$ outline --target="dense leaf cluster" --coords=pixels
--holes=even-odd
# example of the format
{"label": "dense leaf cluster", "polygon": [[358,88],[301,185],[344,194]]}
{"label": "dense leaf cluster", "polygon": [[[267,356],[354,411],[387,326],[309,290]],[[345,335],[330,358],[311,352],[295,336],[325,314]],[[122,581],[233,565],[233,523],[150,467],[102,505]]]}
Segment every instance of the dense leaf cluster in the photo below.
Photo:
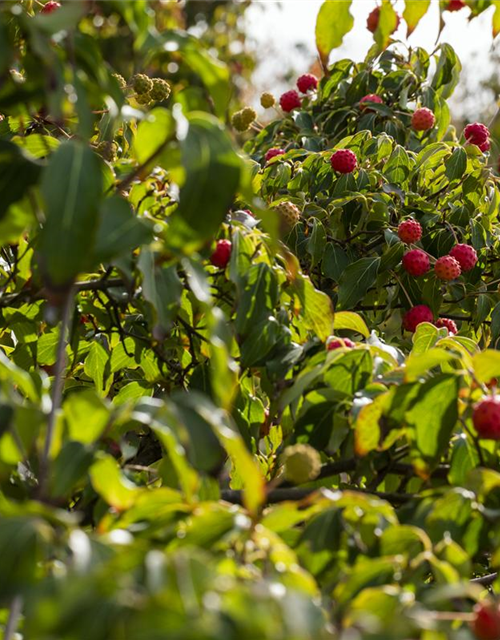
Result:
{"label": "dense leaf cluster", "polygon": [[[441,44],[433,61],[425,51],[372,50],[364,62],[337,61],[295,110],[248,134],[243,150],[225,123],[236,109],[239,80],[231,81],[235,62],[252,67],[242,51],[236,61],[220,29],[223,19],[239,39],[241,6],[128,2],[67,3],[46,15],[32,2],[11,3],[0,10],[0,245],[0,627],[7,640],[17,631],[27,640],[283,639],[370,638],[470,639],[473,604],[486,596],[482,585],[497,583],[500,500],[497,442],[480,438],[472,421],[473,405],[493,388],[500,373],[498,278],[498,181],[485,154],[452,129],[446,101],[457,83],[460,65],[451,47]],[[448,284],[429,272],[415,279],[403,270],[401,259],[407,248],[396,233],[402,219],[418,219],[424,232],[417,244],[434,262],[459,241],[476,248],[478,265]],[[401,312],[423,302],[438,316],[456,320],[459,334],[422,322],[413,335],[401,330]],[[329,160],[337,149],[350,149],[358,158],[355,172],[339,176]],[[425,133],[410,129],[416,106],[431,108],[437,124]],[[137,100],[138,88],[151,91],[149,79],[158,78],[171,86],[148,105]],[[339,1],[329,47],[335,46],[346,5]],[[212,257],[219,240],[231,243],[229,262]],[[366,94],[377,94],[383,102],[359,103]],[[283,225],[282,211],[299,212]],[[271,147],[285,151],[267,161]]]}

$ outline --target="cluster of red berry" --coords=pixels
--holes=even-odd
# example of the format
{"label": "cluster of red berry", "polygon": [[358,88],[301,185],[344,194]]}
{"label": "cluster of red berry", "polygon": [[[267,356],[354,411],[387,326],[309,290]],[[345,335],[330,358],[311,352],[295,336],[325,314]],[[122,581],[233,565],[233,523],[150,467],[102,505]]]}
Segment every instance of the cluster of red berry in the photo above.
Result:
{"label": "cluster of red berry", "polygon": [[[452,249],[449,254],[436,260],[434,267],[434,273],[440,280],[449,281],[460,276],[462,272],[472,271],[478,260],[477,254],[473,247],[465,244],[456,244]],[[429,255],[421,249],[412,249],[404,254],[402,261],[402,265],[405,271],[414,277],[418,277],[424,275],[430,271],[431,267]],[[409,310],[403,317],[403,325],[405,329],[414,332],[419,324],[423,322],[434,322],[434,317],[430,308],[425,305],[417,305]],[[398,230],[398,237],[407,244],[414,244],[422,238],[422,227],[416,220],[408,219],[400,223]],[[436,326],[447,328],[450,333],[457,334],[457,328],[452,319],[441,318],[436,321]]]}
{"label": "cluster of red berry", "polygon": [[483,123],[473,123],[466,126],[464,130],[464,136],[467,142],[467,143],[475,145],[483,152],[490,150],[490,131]]}
{"label": "cluster of red berry", "polygon": [[[282,110],[288,113],[301,106],[302,102],[300,95],[294,88],[282,94],[279,101]],[[317,77],[311,74],[304,74],[297,79],[297,88],[301,93],[306,94],[311,91],[316,90],[319,82]]]}

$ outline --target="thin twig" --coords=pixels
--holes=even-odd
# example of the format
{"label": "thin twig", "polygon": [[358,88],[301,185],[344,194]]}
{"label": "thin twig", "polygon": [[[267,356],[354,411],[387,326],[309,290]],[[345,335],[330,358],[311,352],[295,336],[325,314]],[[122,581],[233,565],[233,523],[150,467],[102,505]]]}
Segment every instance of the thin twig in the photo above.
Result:
{"label": "thin twig", "polygon": [[67,337],[74,300],[74,292],[72,288],[68,293],[64,304],[60,328],[60,332],[58,341],[55,372],[55,376],[52,389],[52,404],[48,419],[46,435],[42,457],[40,464],[40,474],[39,479],[40,493],[43,493],[44,486],[47,476],[49,457],[53,439],[57,413],[60,407],[61,403],[64,384],[64,376],[66,365],[66,353]]}
{"label": "thin twig", "polygon": [[494,573],[488,574],[483,576],[474,578],[470,580],[470,582],[475,584],[479,584],[483,586],[489,586],[495,582],[498,576],[498,573]]}
{"label": "thin twig", "polygon": [[3,636],[4,640],[11,640],[16,632],[22,611],[23,601],[21,596],[17,594],[12,601],[10,608],[8,617]]}
{"label": "thin twig", "polygon": [[[269,491],[266,498],[266,504],[271,504],[289,501],[300,501],[319,491],[321,488],[314,487],[312,488],[280,488]],[[338,490],[345,491],[351,491],[365,494],[380,498],[389,502],[394,505],[401,505],[412,500],[421,497],[414,494],[403,494],[369,491],[354,487],[346,487]],[[234,504],[242,504],[242,490],[221,490],[221,499]]]}
{"label": "thin twig", "polygon": [[141,175],[145,168],[163,152],[167,145],[170,140],[170,136],[142,163],[137,167],[127,176],[115,186],[116,191],[123,191],[128,188],[133,181]]}
{"label": "thin twig", "polygon": [[[46,298],[46,290],[42,288],[38,290],[26,289],[19,292],[5,295],[0,295],[0,308],[8,307],[13,303],[21,301],[28,301],[32,302]],[[73,289],[77,292],[105,290],[115,287],[123,287],[127,285],[121,278],[99,279],[90,280],[75,283]]]}

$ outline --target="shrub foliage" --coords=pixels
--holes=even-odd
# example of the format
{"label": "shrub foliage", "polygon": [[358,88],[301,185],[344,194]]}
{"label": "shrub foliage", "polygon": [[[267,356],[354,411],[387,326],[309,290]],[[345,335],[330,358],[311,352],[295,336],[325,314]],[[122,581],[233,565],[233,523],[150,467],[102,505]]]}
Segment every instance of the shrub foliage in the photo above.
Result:
{"label": "shrub foliage", "polygon": [[[297,105],[260,125],[261,114],[241,105],[234,64],[247,76],[254,62],[245,54],[234,56],[229,37],[243,38],[238,18],[246,6],[199,7],[130,0],[123,2],[67,2],[48,13],[35,2],[10,3],[0,10],[0,279],[0,623],[4,638],[92,640],[378,638],[435,640],[473,638],[474,604],[491,598],[484,587],[498,587],[500,487],[495,423],[487,434],[474,426],[474,405],[494,393],[500,371],[499,179],[491,166],[491,154],[452,126],[447,101],[459,80],[460,64],[451,46],[442,43],[433,54],[389,44],[394,8],[383,0],[373,48],[361,64],[345,59],[329,65],[328,55],[352,26],[348,2],[324,3],[315,30],[324,73],[318,85],[306,77]],[[433,266],[458,244],[473,248],[478,261],[448,281]],[[406,2],[405,19],[411,32],[430,2]],[[408,273],[408,251],[420,251],[429,265],[419,276]],[[400,223],[417,221],[423,233],[413,242],[402,242]],[[412,327],[405,313],[425,304],[428,321]],[[414,112],[426,108],[435,116],[427,129],[415,125]],[[198,19],[199,39],[185,29]],[[469,6],[477,14],[492,3],[480,2]],[[340,164],[331,157],[345,149]]]}

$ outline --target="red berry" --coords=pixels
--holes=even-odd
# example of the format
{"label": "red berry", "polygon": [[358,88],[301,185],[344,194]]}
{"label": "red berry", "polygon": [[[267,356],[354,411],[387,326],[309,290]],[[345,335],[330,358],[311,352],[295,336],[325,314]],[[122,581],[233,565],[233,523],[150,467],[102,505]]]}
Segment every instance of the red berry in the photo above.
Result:
{"label": "red berry", "polygon": [[399,224],[398,229],[398,235],[401,241],[409,244],[417,242],[421,239],[422,235],[422,228],[420,224],[416,221],[412,219],[407,219]]}
{"label": "red berry", "polygon": [[495,440],[500,440],[500,396],[494,396],[486,398],[475,405],[473,412],[473,424],[480,438]]}
{"label": "red berry", "polygon": [[277,156],[285,154],[285,151],[279,148],[271,148],[266,152],[265,157],[265,161],[267,162],[273,158]]}
{"label": "red berry", "polygon": [[435,122],[435,118],[434,114],[429,108],[424,107],[419,109],[418,109],[413,113],[411,121],[412,128],[417,131],[425,131],[430,129],[434,127]]}
{"label": "red berry", "polygon": [[476,145],[478,146],[478,147],[483,153],[489,151],[490,147],[491,147],[490,140],[486,140],[484,143]]}
{"label": "red berry", "polygon": [[452,249],[449,254],[451,256],[459,263],[462,272],[466,272],[472,270],[478,261],[478,257],[476,252],[473,247],[465,244],[456,244]]}
{"label": "red berry", "polygon": [[467,141],[472,144],[478,145],[482,145],[489,139],[490,135],[489,129],[485,125],[481,123],[474,123],[466,126],[464,130],[464,136]]}
{"label": "red berry", "polygon": [[419,249],[415,249],[408,252],[403,256],[402,263],[404,269],[411,275],[416,277],[426,274],[430,269],[430,263],[428,255],[423,251]]}
{"label": "red berry", "polygon": [[370,111],[369,107],[369,103],[371,103],[384,104],[384,103],[383,99],[379,96],[375,94],[369,94],[365,96],[359,101],[360,108],[363,110]]}
{"label": "red berry", "polygon": [[[371,33],[375,33],[378,27],[379,20],[380,14],[380,6],[376,6],[369,15],[367,19],[367,28]],[[396,13],[397,20],[396,25],[393,32],[396,31],[399,26],[401,20],[400,16]]]}
{"label": "red berry", "polygon": [[449,0],[448,4],[446,8],[449,12],[459,11],[460,10],[465,7],[466,7],[466,4],[464,0]]}
{"label": "red berry", "polygon": [[50,14],[62,6],[59,2],[52,0],[48,1],[41,10],[42,15],[43,14]]}
{"label": "red berry", "polygon": [[437,277],[443,280],[449,281],[459,277],[461,273],[461,268],[459,262],[455,258],[450,255],[439,258],[436,262],[434,267],[434,271]]}
{"label": "red berry", "polygon": [[348,338],[337,338],[334,336],[330,336],[327,341],[326,346],[328,351],[335,350],[343,347],[350,348],[354,348],[355,344]]}
{"label": "red berry", "polygon": [[281,95],[280,100],[280,105],[283,111],[290,112],[296,108],[299,108],[301,105],[301,99],[298,93],[294,90],[290,90]]}
{"label": "red berry", "polygon": [[440,318],[436,321],[435,326],[438,328],[445,328],[449,331],[448,332],[454,335],[457,334],[458,330],[456,325],[454,321],[450,319],[446,318]]}
{"label": "red berry", "polygon": [[353,172],[357,165],[357,158],[355,154],[350,150],[346,149],[342,149],[333,153],[330,160],[332,169],[340,173],[346,174]]}
{"label": "red berry", "polygon": [[211,263],[215,266],[221,268],[225,268],[230,260],[232,245],[229,240],[218,240],[216,247],[210,258]]}
{"label": "red berry", "polygon": [[300,92],[305,94],[312,89],[316,89],[318,85],[318,78],[311,74],[304,74],[298,78],[297,82],[297,86]]}
{"label": "red berry", "polygon": [[424,305],[417,305],[405,313],[403,317],[403,328],[409,331],[415,332],[417,327],[420,323],[426,322],[431,323],[433,322],[433,314],[431,310],[428,306]]}

